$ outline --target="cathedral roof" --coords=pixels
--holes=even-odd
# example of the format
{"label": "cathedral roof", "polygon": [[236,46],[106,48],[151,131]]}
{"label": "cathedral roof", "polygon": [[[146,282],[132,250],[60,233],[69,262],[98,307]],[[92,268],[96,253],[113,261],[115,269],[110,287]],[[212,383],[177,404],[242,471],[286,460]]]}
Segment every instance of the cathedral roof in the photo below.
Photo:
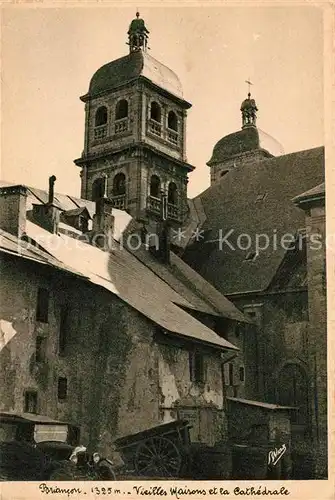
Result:
{"label": "cathedral roof", "polygon": [[[203,237],[189,245],[184,255],[186,262],[193,267],[222,293],[226,295],[265,290],[269,285],[282,261],[286,250],[280,243],[281,236],[288,233],[294,235],[305,226],[305,212],[295,205],[293,199],[303,192],[310,190],[324,181],[324,148],[320,147],[276,157],[252,161],[246,169],[243,164],[239,165],[197,197],[197,202],[201,204],[206,218],[200,227]],[[250,258],[255,246],[256,237],[265,234],[270,238],[270,245],[265,249],[260,251],[256,258]],[[238,247],[237,238],[242,234],[249,235],[251,243],[250,248],[241,249],[249,244],[246,235]],[[227,240],[232,244],[233,250],[222,240],[220,245],[220,229],[222,239],[232,230]],[[264,244],[264,237],[260,236],[260,244]],[[274,241],[275,234],[278,243],[276,248]]]}
{"label": "cathedral roof", "polygon": [[279,142],[275,139],[255,126],[250,126],[225,136],[216,143],[213,150],[212,156],[208,163],[209,166],[226,160],[240,154],[258,150],[264,150],[272,156],[279,156],[283,154],[283,148]]}
{"label": "cathedral roof", "polygon": [[108,63],[98,69],[91,79],[88,95],[94,96],[104,92],[112,90],[121,85],[126,84],[140,77],[144,77],[171,94],[183,100],[183,94],[181,82],[176,74],[170,69],[158,61],[146,52],[139,50],[129,53],[128,55]]}

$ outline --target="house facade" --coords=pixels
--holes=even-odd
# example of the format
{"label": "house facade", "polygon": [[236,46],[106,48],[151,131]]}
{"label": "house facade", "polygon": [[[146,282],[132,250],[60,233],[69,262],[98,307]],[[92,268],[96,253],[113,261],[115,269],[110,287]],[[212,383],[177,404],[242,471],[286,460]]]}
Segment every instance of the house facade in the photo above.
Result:
{"label": "house facade", "polygon": [[[226,359],[236,356],[239,349],[224,338],[237,322],[244,321],[244,317],[235,307],[175,255],[168,266],[144,247],[136,253],[122,245],[122,234],[131,219],[119,210],[95,217],[105,200],[96,203],[52,193],[48,193],[23,186],[5,186],[0,189],[0,205],[11,209],[2,211],[1,230],[2,285],[1,318],[2,343],[1,348],[1,405],[3,410],[38,413],[77,423],[81,428],[84,443],[107,454],[116,438],[176,419],[186,419],[192,422],[191,439],[210,446],[227,439],[227,422],[224,386],[222,380]],[[71,226],[61,221],[69,212],[71,221],[75,209],[68,207],[76,203],[84,206],[100,224],[98,236],[113,231],[113,247],[106,250],[84,238],[85,233],[78,231],[78,219]],[[219,336],[208,326],[220,317],[225,325]],[[201,285],[196,290],[190,280],[195,276]],[[77,210],[77,217],[83,217],[84,210]],[[55,216],[54,210],[60,211],[62,217]],[[21,212],[15,212],[12,207],[20,208]],[[207,320],[195,319],[199,315]]]}

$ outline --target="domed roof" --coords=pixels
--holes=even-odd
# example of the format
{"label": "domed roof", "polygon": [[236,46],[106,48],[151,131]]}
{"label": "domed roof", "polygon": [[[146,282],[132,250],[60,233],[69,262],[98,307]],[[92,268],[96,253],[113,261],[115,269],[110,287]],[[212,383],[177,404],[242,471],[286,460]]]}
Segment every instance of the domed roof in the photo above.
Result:
{"label": "domed roof", "polygon": [[167,67],[145,52],[140,50],[132,52],[128,55],[108,63],[101,67],[92,77],[89,88],[89,95],[92,96],[111,90],[121,85],[129,82],[140,77],[145,77],[158,86],[162,88],[180,99],[183,99],[183,94],[181,82],[175,73]]}
{"label": "domed roof", "polygon": [[211,165],[215,163],[219,163],[237,155],[258,150],[264,150],[272,156],[279,156],[285,153],[284,152],[282,145],[272,137],[255,126],[250,126],[228,135],[219,140],[214,147],[211,159],[209,160],[208,165]]}

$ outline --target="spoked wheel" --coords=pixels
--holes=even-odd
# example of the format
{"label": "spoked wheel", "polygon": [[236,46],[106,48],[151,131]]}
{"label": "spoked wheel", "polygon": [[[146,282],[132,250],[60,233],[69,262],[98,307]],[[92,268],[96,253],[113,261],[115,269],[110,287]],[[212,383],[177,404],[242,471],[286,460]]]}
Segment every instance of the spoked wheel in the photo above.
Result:
{"label": "spoked wheel", "polygon": [[140,444],[137,449],[135,457],[135,464],[136,472],[140,475],[155,477],[178,477],[182,464],[182,456],[176,445],[169,439],[162,437],[154,437]]}

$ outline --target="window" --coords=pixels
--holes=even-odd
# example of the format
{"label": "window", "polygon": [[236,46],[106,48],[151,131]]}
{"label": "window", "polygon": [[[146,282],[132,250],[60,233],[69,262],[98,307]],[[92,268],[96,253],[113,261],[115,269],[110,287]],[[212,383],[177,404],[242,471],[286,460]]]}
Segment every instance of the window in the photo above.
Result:
{"label": "window", "polygon": [[124,174],[123,173],[119,173],[114,177],[113,184],[113,195],[116,196],[125,194],[126,184],[126,179]]}
{"label": "window", "polygon": [[196,352],[190,352],[189,355],[190,381],[197,383],[203,383],[205,380],[205,376],[204,357],[202,353]]}
{"label": "window", "polygon": [[168,203],[173,204],[177,204],[177,187],[175,183],[174,182],[170,182],[168,189]]}
{"label": "window", "polygon": [[25,393],[24,406],[24,412],[28,413],[32,413],[36,414],[37,412],[37,392],[35,391],[26,391]]}
{"label": "window", "polygon": [[252,252],[248,252],[245,258],[245,261],[254,261],[256,257],[256,252],[250,251]]}
{"label": "window", "polygon": [[258,194],[256,199],[256,203],[258,203],[265,200],[265,199],[267,195],[267,193],[260,193],[262,194]]}
{"label": "window", "polygon": [[59,338],[59,353],[60,355],[64,355],[67,346],[69,329],[69,324],[68,326],[69,318],[69,314],[68,307],[66,306],[62,306],[60,312],[60,317]]}
{"label": "window", "polygon": [[158,198],[160,197],[160,193],[161,183],[160,179],[157,175],[153,175],[151,176],[150,185],[150,196],[152,196]]}
{"label": "window", "polygon": [[228,374],[228,385],[233,386],[234,384],[234,367],[233,363],[229,363]]}
{"label": "window", "polygon": [[39,288],[37,294],[37,301],[36,316],[36,320],[43,323],[48,323],[49,298],[49,292],[48,290],[43,288]]}
{"label": "window", "polygon": [[239,376],[240,382],[244,382],[245,380],[245,370],[244,366],[240,366],[239,371]]}
{"label": "window", "polygon": [[104,106],[102,106],[97,109],[95,117],[95,126],[98,127],[107,124],[108,115],[107,108]]}
{"label": "window", "polygon": [[158,103],[157,102],[153,102],[151,103],[150,112],[150,118],[155,121],[161,123],[161,109]]}
{"label": "window", "polygon": [[92,189],[92,201],[96,201],[104,196],[105,182],[106,181],[102,178],[98,178],[93,182]]}
{"label": "window", "polygon": [[128,101],[124,99],[122,99],[116,104],[115,113],[115,120],[120,120],[128,117]]}
{"label": "window", "polygon": [[238,338],[243,335],[244,331],[244,324],[238,322],[235,327],[235,334],[236,338]]}
{"label": "window", "polygon": [[255,317],[256,319],[256,312],[254,311],[248,310],[250,311],[245,311],[245,312],[249,317],[254,319]]}
{"label": "window", "polygon": [[177,131],[178,129],[178,124],[177,115],[172,111],[171,110],[168,114],[168,128],[172,130]]}
{"label": "window", "polygon": [[58,380],[58,399],[61,400],[65,400],[67,397],[67,378],[63,377],[59,377]]}
{"label": "window", "polygon": [[46,339],[46,338],[41,336],[37,336],[36,340],[35,349],[35,361],[38,363],[43,362],[45,359]]}

